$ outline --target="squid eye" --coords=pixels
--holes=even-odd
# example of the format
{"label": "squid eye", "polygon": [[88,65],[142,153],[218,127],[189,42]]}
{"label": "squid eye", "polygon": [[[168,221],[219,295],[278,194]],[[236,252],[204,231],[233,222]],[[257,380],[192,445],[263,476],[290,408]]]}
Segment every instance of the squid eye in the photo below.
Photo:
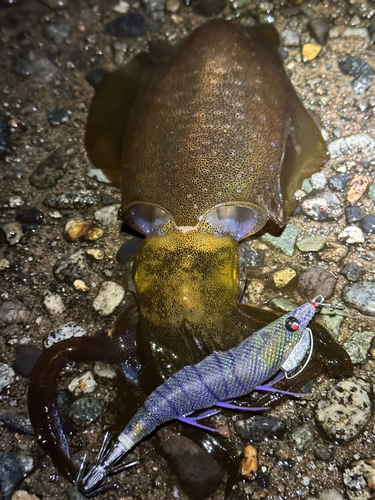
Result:
{"label": "squid eye", "polygon": [[294,331],[298,330],[299,326],[299,322],[296,317],[291,316],[286,319],[285,324],[286,329],[293,332]]}

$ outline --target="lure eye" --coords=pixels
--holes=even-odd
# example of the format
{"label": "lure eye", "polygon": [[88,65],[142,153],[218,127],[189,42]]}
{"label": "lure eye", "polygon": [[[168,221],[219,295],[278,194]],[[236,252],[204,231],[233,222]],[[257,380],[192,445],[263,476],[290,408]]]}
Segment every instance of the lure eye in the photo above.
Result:
{"label": "lure eye", "polygon": [[299,327],[299,322],[296,317],[291,316],[286,319],[285,324],[286,329],[292,332],[296,331]]}

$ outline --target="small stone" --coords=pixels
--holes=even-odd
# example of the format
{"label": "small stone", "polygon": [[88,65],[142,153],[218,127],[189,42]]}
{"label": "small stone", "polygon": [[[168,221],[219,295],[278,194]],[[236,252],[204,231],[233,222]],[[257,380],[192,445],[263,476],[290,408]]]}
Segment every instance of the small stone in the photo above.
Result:
{"label": "small stone", "polygon": [[359,266],[353,263],[348,263],[344,265],[344,267],[340,270],[340,274],[344,276],[350,281],[355,282],[362,278],[366,273],[366,270],[361,266]]}
{"label": "small stone", "polygon": [[22,303],[16,300],[13,301],[9,300],[2,303],[0,307],[0,327],[3,327],[7,325],[28,323],[31,318],[31,314]]}
{"label": "small stone", "polygon": [[343,212],[341,206],[339,198],[335,194],[327,191],[306,197],[302,200],[300,205],[302,210],[305,215],[314,220],[325,221],[334,220],[340,218]]}
{"label": "small stone", "polygon": [[1,112],[0,113],[0,158],[2,158],[8,154],[10,150],[10,135],[9,131],[8,122],[6,115]]}
{"label": "small stone", "polygon": [[89,291],[89,287],[87,286],[83,280],[80,280],[78,279],[73,282],[73,287],[78,291],[83,292],[87,292]]}
{"label": "small stone", "polygon": [[64,8],[68,6],[69,4],[69,0],[42,0],[43,2],[51,8],[53,9]]}
{"label": "small stone", "polygon": [[88,426],[100,417],[103,411],[103,407],[98,400],[92,397],[82,397],[73,403],[69,411],[69,417],[77,427],[84,428]]}
{"label": "small stone", "polygon": [[338,490],[334,489],[326,489],[319,493],[319,500],[345,500],[343,496]]}
{"label": "small stone", "polygon": [[29,417],[26,414],[17,412],[8,412],[1,416],[1,421],[9,428],[23,434],[34,434],[34,430]]}
{"label": "small stone", "polygon": [[119,222],[118,211],[120,207],[120,204],[114,204],[112,205],[106,206],[96,211],[95,210],[94,216],[95,218],[100,224],[104,226],[108,226],[112,224],[118,224]]}
{"label": "small stone", "polygon": [[14,71],[18,76],[25,77],[35,77],[37,76],[47,82],[51,82],[53,79],[60,71],[55,64],[52,63],[45,51],[41,48],[31,48],[21,52],[18,57],[14,66]]}
{"label": "small stone", "polygon": [[322,295],[326,299],[330,298],[333,294],[337,281],[337,279],[329,272],[321,268],[314,267],[300,275],[298,282],[298,289],[300,293],[305,299],[309,300],[318,295]]}
{"label": "small stone", "polygon": [[338,238],[339,241],[343,243],[350,244],[357,244],[364,243],[365,239],[363,231],[358,227],[356,226],[347,226],[343,231],[339,233]]}
{"label": "small stone", "polygon": [[342,293],[342,297],[344,301],[347,305],[356,309],[360,312],[365,315],[371,316],[375,316],[375,281],[363,281],[358,283],[350,284],[346,285]]}
{"label": "small stone", "polygon": [[29,377],[32,370],[37,360],[41,355],[43,351],[42,350],[31,345],[25,344],[21,344],[16,347],[16,358],[14,362],[13,367],[16,373],[24,377]]}
{"label": "small stone", "polygon": [[324,445],[317,443],[314,447],[314,452],[316,457],[322,460],[327,461],[331,461],[332,459],[332,453],[329,451],[327,449]]}
{"label": "small stone", "polygon": [[72,160],[74,149],[70,146],[62,146],[56,150],[38,165],[30,176],[29,179],[30,184],[37,189],[47,189],[55,186],[59,180],[63,177],[65,172]]}
{"label": "small stone", "polygon": [[372,25],[369,25],[367,29],[368,29],[368,33],[370,40],[371,43],[375,43],[375,26],[374,24],[370,24]]}
{"label": "small stone", "polygon": [[369,187],[368,194],[368,195],[371,201],[375,202],[375,184],[373,184]]}
{"label": "small stone", "polygon": [[69,122],[72,112],[68,110],[64,109],[56,109],[52,111],[47,113],[47,117],[50,124],[54,126],[58,126],[64,123],[65,123]]}
{"label": "small stone", "polygon": [[371,459],[361,459],[352,463],[350,468],[345,469],[343,476],[343,481],[346,487],[346,493],[349,500],[372,500],[374,497],[375,471],[375,460]]}
{"label": "small stone", "polygon": [[46,291],[44,295],[43,303],[47,311],[51,314],[62,314],[65,310],[65,306],[61,297],[61,296],[56,293],[54,293],[50,291]]}
{"label": "small stone", "polygon": [[142,3],[147,13],[151,18],[152,20],[157,21],[161,21],[164,19],[165,1],[166,0],[142,0]]}
{"label": "small stone", "polygon": [[[345,60],[339,61],[338,65],[341,71],[345,75],[353,76],[355,77],[351,84],[355,95],[364,95],[371,83],[375,72],[371,66],[366,62],[359,58],[351,56],[348,56]],[[350,35],[354,33],[348,30],[354,30],[349,27],[346,31]],[[367,30],[364,28],[360,36],[364,33],[367,37]],[[354,29],[358,35],[359,29]]]}
{"label": "small stone", "polygon": [[2,229],[3,231],[6,239],[11,246],[15,245],[20,242],[21,239],[23,235],[22,228],[21,224],[18,222],[13,222],[2,225]]}
{"label": "small stone", "polygon": [[358,201],[362,196],[365,192],[370,181],[370,177],[364,174],[355,177],[351,180],[349,184],[349,188],[347,194],[347,201],[352,205],[358,202]]}
{"label": "small stone", "polygon": [[69,322],[62,325],[50,331],[46,340],[44,343],[47,348],[51,346],[56,343],[69,338],[76,337],[80,337],[86,335],[87,332],[81,327],[77,325],[73,322]]}
{"label": "small stone", "polygon": [[319,45],[323,46],[326,44],[328,36],[329,29],[330,29],[329,25],[325,20],[320,18],[321,19],[311,19],[308,24],[308,28],[311,34],[315,39],[318,43]]}
{"label": "small stone", "polygon": [[323,309],[319,313],[323,320],[326,325],[331,333],[338,335],[340,330],[340,326],[347,316],[346,311],[337,309],[332,310],[325,308],[321,308]]}
{"label": "small stone", "polygon": [[91,178],[96,180],[99,182],[106,184],[111,184],[111,182],[105,175],[101,169],[90,169],[87,175]]}
{"label": "small stone", "polygon": [[298,229],[292,224],[288,224],[280,236],[273,236],[267,233],[261,237],[262,241],[272,246],[277,249],[281,250],[285,255],[292,256],[294,252],[295,243],[297,239],[298,233]]}
{"label": "small stone", "polygon": [[296,449],[300,451],[304,450],[308,448],[313,444],[314,440],[314,435],[313,431],[309,425],[303,425],[294,429],[290,437],[291,445]]}
{"label": "small stone", "polygon": [[357,134],[349,136],[340,138],[328,144],[328,150],[332,159],[357,153],[362,153],[363,155],[370,156],[375,153],[375,140],[367,134]]}
{"label": "small stone", "polygon": [[[241,242],[239,246],[239,255],[240,261],[244,263],[248,267],[260,267],[264,265],[264,254],[258,252],[252,248],[248,242]],[[139,243],[139,245],[143,243],[143,239]]]}
{"label": "small stone", "polygon": [[277,297],[277,298],[271,300],[270,304],[274,307],[284,312],[289,312],[294,310],[297,306],[296,304],[287,299],[281,297]]}
{"label": "small stone", "polygon": [[61,282],[72,284],[76,279],[80,279],[84,280],[89,277],[90,273],[90,266],[88,261],[86,257],[86,253],[84,250],[80,250],[77,252],[72,252],[67,254],[58,260],[55,264],[53,268],[53,272],[56,279]]}
{"label": "small stone", "polygon": [[251,279],[249,282],[248,280],[246,284],[245,295],[245,299],[246,303],[256,304],[257,303],[261,300],[265,286],[264,281],[260,279]]}
{"label": "small stone", "polygon": [[14,492],[11,498],[11,500],[41,500],[37,496],[28,492],[24,490],[18,490]]}
{"label": "small stone", "polygon": [[328,178],[328,185],[331,190],[336,191],[343,191],[346,185],[350,179],[349,175],[345,173],[340,173]]}
{"label": "small stone", "polygon": [[323,189],[325,188],[327,184],[327,180],[325,176],[322,172],[320,172],[313,174],[311,177],[311,183],[314,189],[319,190]]}
{"label": "small stone", "polygon": [[368,30],[365,28],[346,28],[343,34],[344,37],[359,37],[368,39],[369,35]]}
{"label": "small stone", "polygon": [[93,372],[88,371],[80,376],[73,379],[68,386],[68,390],[76,395],[83,393],[90,393],[94,391],[97,384],[93,376]]}
{"label": "small stone", "polygon": [[257,415],[248,419],[236,421],[234,425],[236,431],[244,440],[249,441],[261,442],[262,441],[272,439],[281,439],[284,437],[286,430],[286,425],[284,421],[274,417],[266,417]]}
{"label": "small stone", "polygon": [[94,373],[98,375],[100,377],[109,379],[113,379],[117,378],[117,374],[114,368],[106,363],[100,362],[96,362],[94,366]]}
{"label": "small stone", "polygon": [[348,224],[352,224],[360,221],[362,217],[361,214],[361,207],[357,206],[349,206],[345,208],[345,213],[346,223]]}
{"label": "small stone", "polygon": [[168,12],[175,13],[179,11],[180,7],[180,0],[166,0],[166,5],[165,7]]}
{"label": "small stone", "polygon": [[277,288],[281,288],[286,286],[290,281],[296,277],[296,272],[292,269],[287,267],[274,273],[273,276],[273,280]]}
{"label": "small stone", "polygon": [[301,43],[300,35],[296,32],[292,30],[288,29],[286,29],[280,33],[281,44],[285,47],[300,47]]}
{"label": "small stone", "polygon": [[98,294],[94,300],[93,305],[94,309],[102,316],[107,316],[113,313],[115,309],[119,306],[123,299],[125,294],[125,291],[123,287],[117,283],[111,281],[107,281],[102,284]]}
{"label": "small stone", "polygon": [[313,187],[309,179],[304,179],[303,183],[302,184],[302,189],[305,193],[309,194],[313,189]]}
{"label": "small stone", "polygon": [[[91,70],[91,71],[86,74],[85,78],[88,83],[95,89],[101,82],[103,78],[108,72],[108,70],[98,68],[98,69]],[[89,171],[92,172],[93,170],[103,172],[99,169],[93,169]],[[105,178],[107,183],[109,183],[109,180],[102,174]]]}
{"label": "small stone", "polygon": [[69,35],[70,29],[70,25],[66,23],[62,23],[54,25],[48,25],[44,28],[43,33],[46,38],[54,43],[58,45],[62,43]]}
{"label": "small stone", "polygon": [[344,348],[348,353],[354,365],[355,364],[364,364],[367,360],[367,355],[369,351],[371,344],[372,340],[375,336],[375,331],[363,331],[361,332],[355,332],[343,345]]}
{"label": "small stone", "polygon": [[10,197],[8,202],[10,207],[12,208],[16,208],[24,205],[25,202],[24,201],[22,197],[17,195],[15,195]]}
{"label": "small stone", "polygon": [[34,460],[31,456],[24,455],[17,453],[5,451],[0,452],[0,498],[8,499],[16,487],[35,466],[36,464]]}
{"label": "small stone", "polygon": [[66,238],[71,241],[77,240],[81,237],[86,240],[93,241],[100,239],[103,235],[103,230],[93,223],[91,222],[86,222],[79,220],[74,219],[70,219],[66,224],[64,229]]}
{"label": "small stone", "polygon": [[318,56],[322,49],[322,46],[317,44],[307,43],[302,46],[302,53],[303,61],[307,62],[313,60]]}
{"label": "small stone", "polygon": [[360,433],[367,423],[372,414],[372,406],[370,396],[369,398],[370,385],[362,380],[354,377],[336,383],[328,393],[327,398],[318,402],[315,411],[315,418],[317,423],[327,435],[330,439],[345,443],[350,441]]}
{"label": "small stone", "polygon": [[86,254],[90,257],[95,260],[103,260],[104,258],[104,253],[102,250],[98,249],[88,249],[86,252]]}
{"label": "small stone", "polygon": [[9,268],[10,262],[6,259],[4,258],[0,260],[0,271],[3,271]]}
{"label": "small stone", "polygon": [[241,474],[246,477],[250,479],[254,478],[258,470],[258,464],[257,449],[251,445],[247,445],[244,451],[244,457],[241,462]]}
{"label": "small stone", "polygon": [[72,192],[68,192],[57,194],[53,194],[47,195],[43,201],[43,204],[49,208],[62,209],[84,209],[92,206],[97,204],[99,200],[97,194],[93,190],[87,189],[81,189],[83,190]]}
{"label": "small stone", "polygon": [[360,223],[360,227],[364,233],[371,233],[369,234],[375,233],[375,215],[366,215],[361,219]]}
{"label": "small stone", "polygon": [[0,391],[1,391],[8,386],[14,381],[15,373],[13,369],[9,365],[0,362]]}
{"label": "small stone", "polygon": [[297,248],[302,252],[317,252],[321,250],[324,246],[326,242],[326,238],[321,236],[310,236],[312,237],[307,237],[297,241],[296,244]]}
{"label": "small stone", "polygon": [[225,0],[198,0],[194,5],[194,11],[199,14],[207,17],[216,16],[224,9],[226,5]]}
{"label": "small stone", "polygon": [[112,10],[120,14],[125,14],[129,11],[130,7],[129,3],[127,1],[121,0],[120,0],[118,4],[113,7]]}
{"label": "small stone", "polygon": [[21,211],[19,212],[18,213],[16,217],[18,221],[29,226],[33,227],[42,225],[44,219],[44,215],[43,214],[39,209],[33,207]]}
{"label": "small stone", "polygon": [[100,204],[105,207],[106,206],[114,205],[119,203],[119,200],[108,194],[103,192],[101,192],[99,193],[100,197]]}
{"label": "small stone", "polygon": [[131,12],[127,14],[119,17],[113,21],[106,25],[106,29],[107,33],[112,36],[121,37],[139,37],[143,36],[146,32],[145,24],[143,16],[136,12]]}

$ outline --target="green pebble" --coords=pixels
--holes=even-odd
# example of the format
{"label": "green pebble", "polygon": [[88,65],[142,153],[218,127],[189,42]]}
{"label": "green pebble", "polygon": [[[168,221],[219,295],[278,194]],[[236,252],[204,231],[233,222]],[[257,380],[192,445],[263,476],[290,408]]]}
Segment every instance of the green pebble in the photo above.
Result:
{"label": "green pebble", "polygon": [[297,241],[296,245],[298,249],[302,252],[317,252],[321,250],[324,246],[326,242],[326,238],[321,236],[310,236],[312,237],[307,237]]}
{"label": "green pebble", "polygon": [[370,199],[374,202],[375,202],[375,184],[372,184],[369,188],[368,195]]}
{"label": "green pebble", "polygon": [[288,256],[292,256],[294,252],[294,248],[295,244],[298,234],[298,229],[292,224],[288,224],[281,235],[277,237],[271,235],[267,233],[261,238],[264,243],[269,244],[275,248],[281,250],[281,252]]}
{"label": "green pebble", "polygon": [[302,184],[302,191],[303,189],[306,193],[310,193],[313,189],[312,185],[309,179],[305,179]]}
{"label": "green pebble", "polygon": [[283,312],[287,312],[292,311],[297,308],[297,305],[290,301],[290,300],[283,298],[276,298],[271,300],[270,304],[274,307],[282,311]]}
{"label": "green pebble", "polygon": [[366,362],[367,358],[367,354],[370,348],[371,342],[374,336],[375,336],[375,332],[367,331],[362,332],[357,332],[352,335],[343,345],[343,346],[348,353],[351,359],[354,364],[362,364]]}
{"label": "green pebble", "polygon": [[344,310],[334,310],[332,311],[326,308],[321,308],[320,313],[330,332],[337,335],[339,332],[341,324],[347,316]]}

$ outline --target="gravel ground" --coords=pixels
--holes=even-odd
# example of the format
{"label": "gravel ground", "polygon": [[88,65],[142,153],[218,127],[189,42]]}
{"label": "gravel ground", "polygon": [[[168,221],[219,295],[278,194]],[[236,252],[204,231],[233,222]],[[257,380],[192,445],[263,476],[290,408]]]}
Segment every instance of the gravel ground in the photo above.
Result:
{"label": "gravel ground", "polygon": [[[110,330],[121,304],[133,305],[129,266],[119,266],[114,256],[127,238],[116,218],[119,193],[114,187],[98,182],[86,157],[83,142],[88,107],[93,93],[92,82],[102,74],[97,69],[113,70],[158,38],[176,42],[211,17],[220,16],[249,26],[256,22],[274,22],[281,35],[286,67],[301,98],[321,126],[331,154],[321,173],[311,178],[297,194],[302,203],[281,237],[265,236],[242,244],[248,278],[244,301],[288,309],[287,300],[300,304],[314,292],[330,297],[330,302],[346,304],[344,312],[321,315],[339,342],[344,344],[356,365],[353,379],[338,382],[322,376],[313,382],[310,400],[291,400],[267,413],[265,422],[251,418],[243,429],[236,414],[217,418],[217,424],[228,423],[239,453],[247,447],[248,477],[258,470],[255,480],[244,477],[229,495],[230,499],[374,499],[375,466],[372,388],[374,374],[375,298],[374,264],[375,250],[375,88],[373,84],[375,57],[371,40],[375,40],[375,3],[368,1],[326,1],[254,2],[250,0],[181,2],[177,0],[150,0],[118,3],[108,0],[1,0],[0,5],[0,158],[1,173],[0,210],[0,277],[1,283],[0,404],[0,497],[8,498],[14,490],[24,490],[41,498],[77,498],[49,458],[39,451],[27,420],[27,362],[42,346],[71,335],[104,333]],[[102,366],[69,366],[64,372],[60,386],[82,398],[82,391],[92,390],[78,407],[66,402],[75,434],[71,439],[73,448],[97,449],[112,416],[102,409],[119,398],[112,370]],[[156,441],[143,442],[135,452],[141,464],[119,476],[120,488],[103,494],[102,499],[155,499],[188,498],[166,461],[159,455]],[[224,485],[208,498],[218,500],[225,497]],[[121,24],[111,22],[125,15]],[[87,379],[74,381],[89,372]]]}

